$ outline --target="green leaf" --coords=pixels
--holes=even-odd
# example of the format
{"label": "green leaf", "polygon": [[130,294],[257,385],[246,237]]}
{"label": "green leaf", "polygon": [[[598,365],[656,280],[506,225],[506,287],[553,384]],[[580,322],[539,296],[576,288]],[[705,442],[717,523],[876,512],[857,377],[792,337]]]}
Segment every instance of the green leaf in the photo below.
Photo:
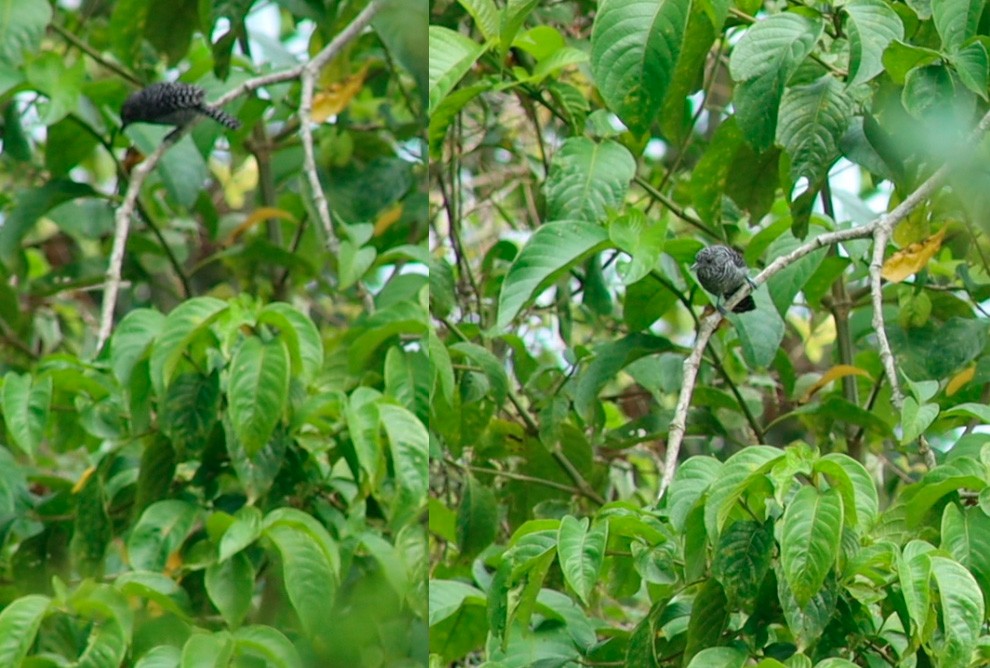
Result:
{"label": "green leaf", "polygon": [[701,587],[693,601],[686,635],[685,662],[690,663],[690,659],[701,650],[718,644],[729,620],[728,601],[720,583],[714,579],[709,579]]}
{"label": "green leaf", "polygon": [[201,450],[203,444],[218,421],[221,404],[220,383],[219,374],[215,372],[207,376],[196,373],[184,373],[174,378],[162,400],[159,415],[159,425],[177,452],[183,455]]}
{"label": "green leaf", "polygon": [[737,521],[723,532],[715,549],[712,564],[712,575],[721,582],[729,602],[750,604],[756,599],[760,586],[770,569],[774,548],[773,535],[766,525],[754,521]]}
{"label": "green leaf", "polygon": [[499,25],[499,17],[497,8],[492,0],[458,0],[459,4],[470,14],[476,25],[486,41],[492,40],[498,37]]}
{"label": "green leaf", "polygon": [[46,0],[0,0],[0,67],[14,69],[22,65],[24,53],[38,53],[45,30],[52,19],[52,7]]}
{"label": "green leaf", "polygon": [[686,100],[701,88],[704,80],[699,74],[703,72],[713,44],[720,32],[727,16],[730,4],[727,0],[715,0],[691,5],[679,55],[662,106],[658,120],[664,135],[672,144],[683,141],[691,129],[688,119]]}
{"label": "green leaf", "polygon": [[504,61],[510,47],[513,43],[519,30],[536,7],[540,4],[540,0],[508,0],[501,14],[499,32],[501,56]]}
{"label": "green leaf", "polygon": [[170,489],[176,471],[176,453],[168,439],[160,434],[146,438],[141,457],[134,502],[134,515],[138,516],[152,503],[165,497]]}
{"label": "green leaf", "polygon": [[687,664],[687,668],[743,668],[746,664],[749,658],[746,652],[733,647],[713,647],[702,650],[694,655],[690,662]]}
{"label": "green leaf", "polygon": [[204,580],[207,594],[222,616],[228,627],[235,629],[239,627],[251,606],[255,583],[255,570],[249,558],[242,552],[238,552],[229,559],[211,564],[207,567]]}
{"label": "green leaf", "polygon": [[190,343],[228,309],[227,303],[213,297],[196,297],[183,302],[168,315],[152,350],[150,361],[151,377],[159,396],[163,395],[175,369]]}
{"label": "green leaf", "polygon": [[768,367],[775,357],[785,334],[785,324],[779,313],[773,310],[763,291],[756,291],[753,296],[757,309],[740,314],[730,312],[728,316],[735,326],[746,362],[752,367],[761,368]]}
{"label": "green leaf", "polygon": [[428,460],[429,435],[424,425],[409,411],[403,407],[382,403],[378,408],[381,418],[381,424],[389,440],[395,479],[400,492],[391,509],[391,517],[392,525],[396,530],[418,515],[421,508],[425,503],[429,485]]}
{"label": "green leaf", "polygon": [[486,47],[448,28],[431,25],[429,31],[429,102],[428,114],[432,115],[437,106],[448,96],[457,84],[485,51]]}
{"label": "green leaf", "polygon": [[691,171],[690,190],[692,201],[700,216],[705,222],[712,223],[720,219],[722,211],[722,199],[731,170],[733,159],[744,142],[743,134],[738,125],[734,116],[730,116],[718,126],[699,161]]}
{"label": "green leaf", "polygon": [[[316,638],[325,630],[328,619],[332,619],[338,583],[338,575],[323,546],[311,533],[312,525],[303,526],[293,523],[279,521],[273,523],[264,530],[264,536],[271,541],[280,555],[283,581],[288,598],[297,614],[307,635]],[[332,542],[327,534],[324,542]],[[325,528],[320,527],[321,533],[326,534]]]}
{"label": "green leaf", "polygon": [[[192,208],[201,194],[203,186],[209,175],[206,162],[190,136],[186,136],[162,156],[155,170],[160,176],[170,197],[182,207]],[[128,129],[128,133],[141,133],[141,130]],[[154,146],[159,142],[155,138]]]}
{"label": "green leaf", "polygon": [[829,576],[822,587],[817,590],[811,600],[804,607],[798,604],[786,579],[778,568],[777,577],[777,594],[788,628],[797,638],[798,646],[808,646],[818,639],[834,615],[838,598],[837,585],[833,576]]}
{"label": "green leaf", "polygon": [[713,482],[720,477],[723,464],[715,458],[706,456],[693,456],[681,464],[677,469],[667,495],[668,511],[671,523],[677,531],[683,532],[689,512],[708,490]]}
{"label": "green leaf", "polygon": [[790,12],[773,15],[749,27],[734,48],[730,57],[730,74],[737,84],[733,97],[737,121],[750,145],[761,151],[769,148],[775,135],[779,105],[788,79],[812,50],[823,30],[823,22]]}
{"label": "green leaf", "polygon": [[970,90],[987,101],[988,70],[990,70],[990,60],[986,48],[982,42],[977,41],[969,44],[950,57],[950,61],[953,65],[960,81]]}
{"label": "green leaf", "polygon": [[588,606],[592,590],[599,581],[601,569],[604,561],[607,538],[607,524],[601,523],[589,528],[590,519],[586,518],[579,520],[567,514],[561,521],[557,541],[558,559],[566,582],[573,589],[584,604]]}
{"label": "green leaf", "polygon": [[790,178],[793,183],[805,176],[815,189],[826,177],[831,166],[840,155],[838,144],[847,127],[853,111],[853,106],[841,83],[830,75],[824,75],[812,83],[788,88],[780,102],[780,118],[777,130],[777,143],[783,147],[790,157]]}
{"label": "green leaf", "polygon": [[189,502],[175,499],[157,501],[146,508],[128,536],[127,547],[129,562],[133,568],[154,571],[162,571],[169,556],[181,547],[190,533],[199,515],[198,507]]}
{"label": "green leaf", "polygon": [[25,73],[28,85],[42,93],[46,100],[38,104],[42,123],[46,125],[54,124],[63,119],[78,106],[82,83],[85,77],[85,64],[79,60],[69,66],[61,56],[53,52],[45,51],[28,60],[25,66]]}
{"label": "green leaf", "polygon": [[939,411],[938,405],[931,403],[918,404],[917,400],[913,397],[905,397],[901,413],[903,433],[901,439],[902,444],[910,443],[921,436],[924,432],[937,418]]}
{"label": "green leaf", "polygon": [[219,544],[218,551],[218,556],[221,561],[228,559],[255,542],[261,533],[262,516],[259,510],[251,506],[244,506],[235,513],[234,520],[225,530]]}
{"label": "green leaf", "polygon": [[432,627],[453,615],[465,605],[469,603],[484,605],[485,593],[470,584],[454,580],[434,579],[430,582],[429,593],[429,625]]}
{"label": "green leaf", "polygon": [[308,379],[317,375],[323,367],[324,354],[322,338],[316,326],[310,318],[293,306],[284,302],[275,302],[266,305],[258,315],[258,323],[274,325],[278,328],[279,336],[285,340],[292,364],[292,375]]}
{"label": "green leaf", "polygon": [[764,478],[766,474],[777,460],[785,456],[784,451],[770,446],[759,445],[744,448],[726,460],[719,474],[718,482],[710,490],[705,506],[705,525],[710,540],[715,543],[725,522],[742,494],[755,482]]}
{"label": "green leaf", "polygon": [[821,588],[829,571],[835,564],[839,549],[843,520],[843,508],[840,493],[833,488],[821,494],[815,487],[804,486],[787,506],[782,521],[781,544],[781,561],[782,569],[796,601],[801,608],[807,605]]}
{"label": "green leaf", "polygon": [[[826,257],[828,253],[827,249],[820,249],[812,252],[793,263],[770,278],[767,283],[769,293],[778,312],[781,316],[785,316],[799,293],[815,273]],[[792,232],[788,231],[776,239],[767,250],[767,257],[776,258],[787,254],[802,244],[801,240],[797,239]],[[815,226],[810,229],[812,234],[816,235],[826,232],[823,228]]]}
{"label": "green leaf", "polygon": [[978,584],[970,573],[960,564],[941,556],[933,556],[931,560],[932,576],[938,587],[938,596],[941,603],[943,636],[933,642],[940,658],[940,665],[968,665],[971,661],[979,639],[985,611],[982,593]]}
{"label": "green leaf", "polygon": [[591,255],[608,246],[607,232],[599,225],[578,221],[556,221],[544,224],[535,231],[510,267],[503,283],[499,297],[498,316],[495,329],[499,331],[504,330],[522,309],[526,306],[544,290],[566,274],[575,266]]}
{"label": "green leaf", "polygon": [[474,476],[469,476],[463,489],[460,504],[457,511],[457,521],[456,525],[457,543],[463,560],[470,561],[495,540],[498,523],[498,508],[493,490],[480,484]]}
{"label": "green leaf", "polygon": [[854,0],[841,8],[848,16],[847,28],[849,36],[850,54],[848,86],[853,86],[870,80],[882,72],[884,68],[882,58],[884,51],[893,40],[901,40],[904,35],[904,27],[897,13],[881,0]]}
{"label": "green leaf", "polygon": [[932,64],[940,61],[942,57],[939,51],[905,43],[899,40],[894,40],[883,53],[882,62],[887,73],[896,84],[903,85],[909,72],[918,67]]}
{"label": "green leaf", "polygon": [[7,605],[0,614],[0,665],[11,666],[20,666],[34,644],[38,630],[51,604],[51,599],[45,596],[35,595],[28,595],[16,599]]}
{"label": "green leaf", "polygon": [[900,587],[905,600],[911,627],[909,635],[919,643],[927,632],[930,617],[932,613],[930,603],[932,594],[930,583],[932,566],[931,555],[934,551],[934,547],[922,541],[912,540],[904,548],[901,554],[897,555],[897,571]]}
{"label": "green leaf", "polygon": [[545,186],[547,205],[547,217],[551,220],[581,220],[594,223],[605,219],[609,210],[618,208],[622,203],[630,182],[635,175],[636,162],[626,147],[612,140],[597,142],[584,137],[574,137],[566,140],[559,150],[554,154]]}
{"label": "green leaf", "polygon": [[901,97],[901,101],[908,113],[920,120],[929,120],[941,118],[945,110],[948,101],[954,101],[956,97],[956,89],[949,71],[946,66],[939,64],[913,68],[907,75]]}
{"label": "green leaf", "polygon": [[244,340],[237,349],[231,361],[227,390],[228,410],[234,430],[249,458],[258,452],[271,438],[276,425],[281,418],[288,398],[289,380],[289,355],[285,341],[280,337],[266,342],[253,336]]}
{"label": "green leaf", "polygon": [[41,442],[48,420],[53,388],[53,382],[50,375],[36,381],[28,374],[19,375],[11,371],[4,376],[2,397],[3,417],[13,441],[22,451],[33,457]]}
{"label": "green leaf", "polygon": [[656,267],[663,249],[667,231],[667,219],[664,215],[658,220],[652,220],[636,208],[610,222],[609,235],[612,242],[620,249],[632,256],[631,263],[619,268],[623,283],[627,286],[644,278]]}
{"label": "green leaf", "polygon": [[120,0],[114,4],[110,18],[108,35],[112,38],[111,44],[117,56],[121,58],[125,64],[131,64],[140,48],[152,3],[148,3],[143,0]]}
{"label": "green leaf", "polygon": [[230,665],[234,651],[234,643],[228,632],[222,631],[212,634],[195,634],[190,636],[183,646],[180,667],[190,666],[217,667]]}
{"label": "green leaf", "polygon": [[468,342],[459,342],[450,346],[451,359],[458,359],[461,355],[470,363],[480,368],[488,380],[490,387],[487,395],[495,404],[500,409],[508,394],[509,388],[509,380],[503,362],[488,350],[476,344]]}
{"label": "green leaf", "polygon": [[154,340],[162,331],[166,318],[160,312],[150,309],[136,309],[127,313],[116,326],[110,341],[110,361],[115,375],[122,385],[128,385],[135,365],[146,356]]}
{"label": "green leaf", "polygon": [[75,514],[72,537],[69,547],[75,568],[86,577],[99,577],[103,575],[106,552],[113,535],[110,518],[106,508],[107,500],[102,477],[98,470],[92,470],[84,485],[75,495]]}
{"label": "green leaf", "polygon": [[641,134],[648,129],[660,108],[672,80],[685,36],[691,5],[690,0],[667,0],[661,3],[650,0],[609,0],[598,7],[591,39],[591,71],[598,89],[607,105],[634,134]]}
{"label": "green leaf", "polygon": [[935,27],[942,41],[943,50],[950,53],[955,52],[970,38],[976,34],[977,27],[984,9],[984,2],[980,0],[944,0],[937,2],[932,2],[932,16]]}
{"label": "green leaf", "polygon": [[297,649],[287,637],[279,630],[268,626],[254,625],[240,628],[234,632],[233,637],[239,656],[253,657],[263,661],[265,666],[273,668],[300,668],[304,665]]}
{"label": "green leaf", "polygon": [[814,465],[814,471],[823,473],[828,477],[832,487],[838,489],[843,499],[843,506],[847,526],[867,530],[871,528],[876,520],[879,510],[879,502],[876,487],[870,474],[861,463],[843,453],[829,453],[818,459]]}

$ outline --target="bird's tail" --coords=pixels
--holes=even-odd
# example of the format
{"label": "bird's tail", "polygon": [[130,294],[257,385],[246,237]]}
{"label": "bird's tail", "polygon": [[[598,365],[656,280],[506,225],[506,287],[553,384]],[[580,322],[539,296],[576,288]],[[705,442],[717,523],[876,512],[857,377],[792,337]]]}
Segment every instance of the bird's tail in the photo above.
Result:
{"label": "bird's tail", "polygon": [[205,115],[231,130],[237,130],[241,125],[238,119],[218,108],[205,105],[203,105],[200,110]]}
{"label": "bird's tail", "polygon": [[753,299],[752,295],[746,295],[740,302],[733,307],[733,312],[738,313],[742,313],[755,310],[756,309],[756,305]]}

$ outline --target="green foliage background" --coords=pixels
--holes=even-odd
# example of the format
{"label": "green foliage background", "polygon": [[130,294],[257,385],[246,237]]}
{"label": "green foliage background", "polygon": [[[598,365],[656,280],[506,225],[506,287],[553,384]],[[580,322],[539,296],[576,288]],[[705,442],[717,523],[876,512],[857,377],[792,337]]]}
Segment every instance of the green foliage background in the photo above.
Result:
{"label": "green foliage background", "polygon": [[[990,661],[988,527],[987,298],[990,286],[986,224],[988,142],[974,130],[987,111],[990,16],[978,0],[784,3],[743,0],[569,0],[564,2],[463,0],[433,2],[430,27],[429,132],[436,241],[431,272],[433,391],[429,426],[432,440],[430,644],[434,665],[539,666],[970,666]],[[912,266],[907,279],[884,283],[879,299],[904,401],[894,395],[882,364],[868,277],[873,252],[871,235],[818,248],[774,274],[755,293],[757,311],[729,317],[705,348],[674,483],[657,502],[660,470],[706,295],[688,268],[702,246],[719,242],[740,248],[754,272],[828,232],[863,228],[904,199],[945,163],[952,168],[945,184],[898,225],[881,255]],[[923,456],[929,444],[937,452],[933,469]]]}
{"label": "green foliage background", "polygon": [[133,167],[159,144],[169,128],[137,124],[120,133],[118,110],[128,94],[153,81],[178,79],[206,87],[208,101],[258,75],[287,70],[321,50],[369,4],[366,0],[102,1],[1,0],[0,105],[4,117],[0,159],[0,655],[1,666],[421,666],[427,663],[427,554],[426,513],[428,432],[425,124],[427,3],[382,1],[373,22],[324,69],[315,89],[322,114],[314,126],[318,176],[332,209],[334,239],[327,239],[313,204],[299,133],[300,83],[294,80],[260,88],[225,107],[243,123],[232,133],[207,120],[169,150],[142,187],[126,246],[122,289],[110,341],[97,351],[96,335],[115,213]]}

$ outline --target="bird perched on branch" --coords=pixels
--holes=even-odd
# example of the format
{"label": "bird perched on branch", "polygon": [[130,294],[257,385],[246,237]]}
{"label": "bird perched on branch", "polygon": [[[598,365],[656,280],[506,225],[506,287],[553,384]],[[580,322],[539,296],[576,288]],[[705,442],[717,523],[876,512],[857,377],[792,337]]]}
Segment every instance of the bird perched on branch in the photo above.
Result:
{"label": "bird perched on branch", "polygon": [[[732,248],[722,245],[714,245],[703,249],[698,253],[691,268],[695,272],[699,282],[706,291],[716,295],[716,307],[724,316],[725,310],[719,305],[722,298],[729,298],[747,282],[755,289],[755,284],[749,276],[747,267],[741,254]],[[733,307],[733,312],[740,313],[755,310],[756,306],[752,296],[748,295]]]}
{"label": "bird perched on branch", "polygon": [[240,122],[236,118],[216,107],[204,103],[205,91],[202,87],[179,82],[159,82],[151,85],[129,96],[122,106],[121,113],[122,127],[137,122],[183,127],[199,115],[207,116],[233,131],[240,127]]}

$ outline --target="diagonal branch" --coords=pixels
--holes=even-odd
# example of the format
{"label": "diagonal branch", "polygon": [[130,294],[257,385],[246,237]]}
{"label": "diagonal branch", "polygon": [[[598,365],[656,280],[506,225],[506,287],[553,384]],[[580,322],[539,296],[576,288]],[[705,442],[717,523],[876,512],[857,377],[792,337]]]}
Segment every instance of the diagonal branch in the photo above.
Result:
{"label": "diagonal branch", "polygon": [[[891,385],[894,405],[900,412],[903,402],[895,361],[886,334],[882,311],[881,272],[887,243],[894,227],[919,205],[931,197],[944,183],[953,166],[946,164],[941,167],[890,212],[882,215],[865,225],[820,235],[786,254],[775,259],[755,277],[754,284],[759,285],[792,263],[816,250],[853,239],[871,237],[874,245],[870,266],[870,283],[873,311],[873,323],[886,376]],[[658,504],[672,482],[685,432],[687,415],[704,348],[721,321],[722,315],[716,312],[701,322],[693,348],[684,365],[682,385],[672,422],[669,427],[667,447],[658,493]],[[971,144],[978,142],[990,128],[990,111],[981,119],[971,136]],[[745,283],[723,306],[728,312],[753,290]],[[934,454],[922,436],[919,440],[919,449],[929,468],[935,465]]]}

